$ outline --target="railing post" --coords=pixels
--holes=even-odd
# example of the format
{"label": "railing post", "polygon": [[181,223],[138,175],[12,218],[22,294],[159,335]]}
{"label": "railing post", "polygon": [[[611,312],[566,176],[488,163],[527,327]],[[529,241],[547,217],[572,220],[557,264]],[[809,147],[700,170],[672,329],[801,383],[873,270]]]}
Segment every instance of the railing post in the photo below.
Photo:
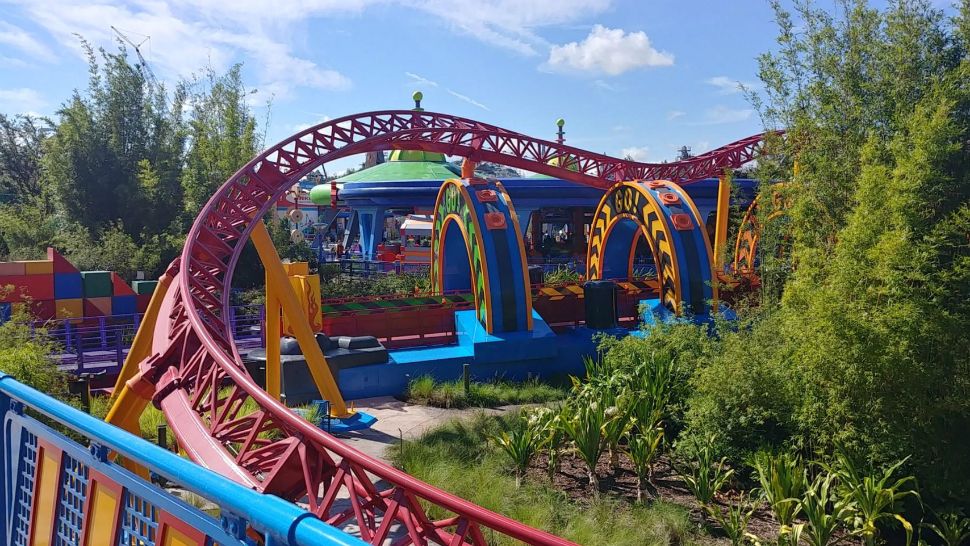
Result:
{"label": "railing post", "polygon": [[73,344],[73,337],[71,320],[67,319],[65,322],[65,349],[69,351]]}
{"label": "railing post", "polygon": [[77,371],[79,375],[84,369],[84,359],[83,350],[84,352],[83,343],[83,337],[79,334],[76,339],[77,345]]}
{"label": "railing post", "polygon": [[102,316],[98,318],[101,347],[102,351],[107,349],[107,347],[106,318]]}
{"label": "railing post", "polygon": [[123,335],[121,330],[117,330],[115,333],[115,341],[116,363],[119,368],[123,365],[124,361],[123,354],[123,343],[122,339]]}
{"label": "railing post", "polygon": [[[0,516],[3,522],[3,528],[0,532],[0,545],[8,546],[7,530],[11,528],[11,523],[8,519],[10,512],[7,507],[12,505],[15,492],[13,487],[6,480],[13,477],[14,462],[10,456],[15,453],[14,457],[19,456],[19,448],[15,452],[11,445],[12,437],[9,433],[11,428],[3,425],[0,429],[0,464],[4,470],[0,475]],[[0,422],[4,421],[10,408],[11,398],[4,393],[0,393]]]}

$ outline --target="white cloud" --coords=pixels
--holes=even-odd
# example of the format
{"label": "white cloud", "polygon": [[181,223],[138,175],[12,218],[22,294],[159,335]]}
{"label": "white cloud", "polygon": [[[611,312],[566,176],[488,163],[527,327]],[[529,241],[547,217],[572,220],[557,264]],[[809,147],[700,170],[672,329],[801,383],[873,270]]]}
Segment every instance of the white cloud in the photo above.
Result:
{"label": "white cloud", "polygon": [[0,44],[5,44],[13,47],[30,56],[44,61],[51,62],[55,61],[56,57],[50,49],[21,28],[6,22],[0,20]]}
{"label": "white cloud", "polygon": [[[209,0],[199,3],[183,0],[118,3],[101,0],[79,3],[68,0],[19,0],[24,14],[65,46],[80,52],[77,33],[94,44],[112,49],[117,37],[111,29],[111,24],[138,43],[151,68],[163,80],[173,81],[205,66],[224,71],[233,62],[245,61],[248,69],[254,72],[260,97],[287,97],[295,86],[335,90],[350,88],[350,80],[338,71],[319,66],[314,62],[294,54],[290,45],[284,41],[287,23],[307,15],[289,3],[284,10],[279,4],[249,0],[228,3]],[[305,8],[317,10],[347,10],[343,2],[304,0]],[[246,17],[258,12],[259,18]]]}
{"label": "white cloud", "polygon": [[446,89],[447,92],[458,99],[473,105],[487,111],[491,110],[487,106],[467,96],[452,90],[453,89]]}
{"label": "white cloud", "polygon": [[595,25],[589,35],[581,42],[573,42],[552,47],[545,66],[553,70],[603,73],[613,76],[618,75],[633,69],[645,67],[672,66],[675,61],[672,54],[655,50],[646,34],[641,31],[628,33],[621,29],[612,29],[599,25]]}
{"label": "white cloud", "polygon": [[667,113],[666,119],[669,121],[672,121],[680,118],[685,116],[686,112],[681,111],[677,110],[672,110]]}
{"label": "white cloud", "polygon": [[438,87],[439,84],[420,75],[410,72],[405,72],[405,75],[412,80],[417,83],[430,86],[431,87]]}
{"label": "white cloud", "polygon": [[537,28],[577,21],[604,11],[610,6],[612,0],[493,0],[489,1],[475,0],[398,0],[402,3],[432,14],[450,24],[454,29],[487,43],[525,55],[538,55],[537,46],[546,47],[547,43],[534,32]]}
{"label": "white cloud", "polygon": [[695,145],[693,149],[693,154],[698,155],[711,151],[711,145],[709,141],[705,140],[699,140]]}
{"label": "white cloud", "polygon": [[621,149],[619,153],[619,157],[624,158],[629,157],[638,162],[649,162],[649,147],[643,146],[641,147],[629,147]]}
{"label": "white cloud", "polygon": [[731,94],[740,93],[742,86],[747,89],[753,89],[758,87],[761,85],[756,82],[745,82],[733,79],[726,76],[716,76],[705,80],[705,83],[718,88],[718,94]]}
{"label": "white cloud", "polygon": [[14,114],[20,114],[34,112],[41,110],[46,106],[47,102],[36,90],[28,88],[16,88],[12,89],[0,89],[0,104],[7,113]]}
{"label": "white cloud", "polygon": [[701,121],[693,123],[696,125],[710,125],[734,123],[744,121],[750,118],[754,112],[752,109],[732,109],[722,105],[718,105],[705,111],[704,117]]}

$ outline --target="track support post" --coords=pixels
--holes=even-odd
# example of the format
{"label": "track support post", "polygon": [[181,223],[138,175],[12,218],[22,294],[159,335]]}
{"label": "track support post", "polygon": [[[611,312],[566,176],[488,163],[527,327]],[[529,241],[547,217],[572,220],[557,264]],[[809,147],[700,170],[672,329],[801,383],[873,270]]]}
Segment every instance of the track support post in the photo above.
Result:
{"label": "track support post", "polygon": [[718,178],[718,186],[717,201],[715,234],[713,248],[715,272],[721,274],[724,270],[724,261],[727,251],[726,246],[728,226],[728,222],[730,214],[730,199],[732,180],[732,176],[727,173],[722,173]]}
{"label": "track support post", "polygon": [[[305,314],[292,287],[278,254],[263,221],[257,221],[250,237],[264,266],[268,282],[293,330],[294,334],[306,360],[311,375],[321,395],[331,403],[331,410],[334,417],[343,418],[351,414],[338,388],[321,349],[315,338]],[[271,317],[267,316],[267,331],[271,330]],[[269,381],[269,357],[267,363],[267,384]]]}

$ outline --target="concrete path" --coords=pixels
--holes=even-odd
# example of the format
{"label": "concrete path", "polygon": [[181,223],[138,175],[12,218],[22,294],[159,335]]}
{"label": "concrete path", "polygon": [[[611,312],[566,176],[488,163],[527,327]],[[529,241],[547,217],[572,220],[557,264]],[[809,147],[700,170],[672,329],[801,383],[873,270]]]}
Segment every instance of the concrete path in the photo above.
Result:
{"label": "concrete path", "polygon": [[454,418],[473,415],[482,412],[489,414],[498,414],[513,410],[520,406],[510,406],[495,408],[446,409],[406,403],[392,397],[378,397],[352,401],[356,409],[377,417],[377,422],[369,429],[338,435],[346,443],[368,455],[385,461],[384,451],[387,446],[400,442],[402,437],[406,440],[415,438],[431,428]]}

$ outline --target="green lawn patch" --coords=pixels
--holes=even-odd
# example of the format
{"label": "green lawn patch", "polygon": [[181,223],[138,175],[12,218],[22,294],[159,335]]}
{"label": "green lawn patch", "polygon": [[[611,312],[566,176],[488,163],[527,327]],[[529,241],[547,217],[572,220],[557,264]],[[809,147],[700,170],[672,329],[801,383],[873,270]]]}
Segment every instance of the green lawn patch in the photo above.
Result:
{"label": "green lawn patch", "polygon": [[[714,542],[711,538],[700,533],[691,521],[687,510],[680,506],[664,502],[636,505],[609,496],[577,502],[540,479],[530,479],[520,488],[515,488],[515,480],[504,459],[489,439],[517,416],[507,417],[493,417],[482,414],[469,419],[452,421],[430,431],[418,438],[389,448],[389,454],[393,462],[409,474],[484,507],[580,544],[611,546],[687,545]],[[500,545],[518,543],[485,533],[491,544]],[[445,517],[432,508],[432,517]]]}
{"label": "green lawn patch", "polygon": [[445,408],[492,407],[517,404],[544,403],[564,399],[568,393],[567,388],[533,379],[517,382],[499,380],[488,382],[471,382],[466,393],[462,380],[441,382],[436,381],[433,377],[427,375],[416,378],[410,382],[406,396],[407,402]]}

